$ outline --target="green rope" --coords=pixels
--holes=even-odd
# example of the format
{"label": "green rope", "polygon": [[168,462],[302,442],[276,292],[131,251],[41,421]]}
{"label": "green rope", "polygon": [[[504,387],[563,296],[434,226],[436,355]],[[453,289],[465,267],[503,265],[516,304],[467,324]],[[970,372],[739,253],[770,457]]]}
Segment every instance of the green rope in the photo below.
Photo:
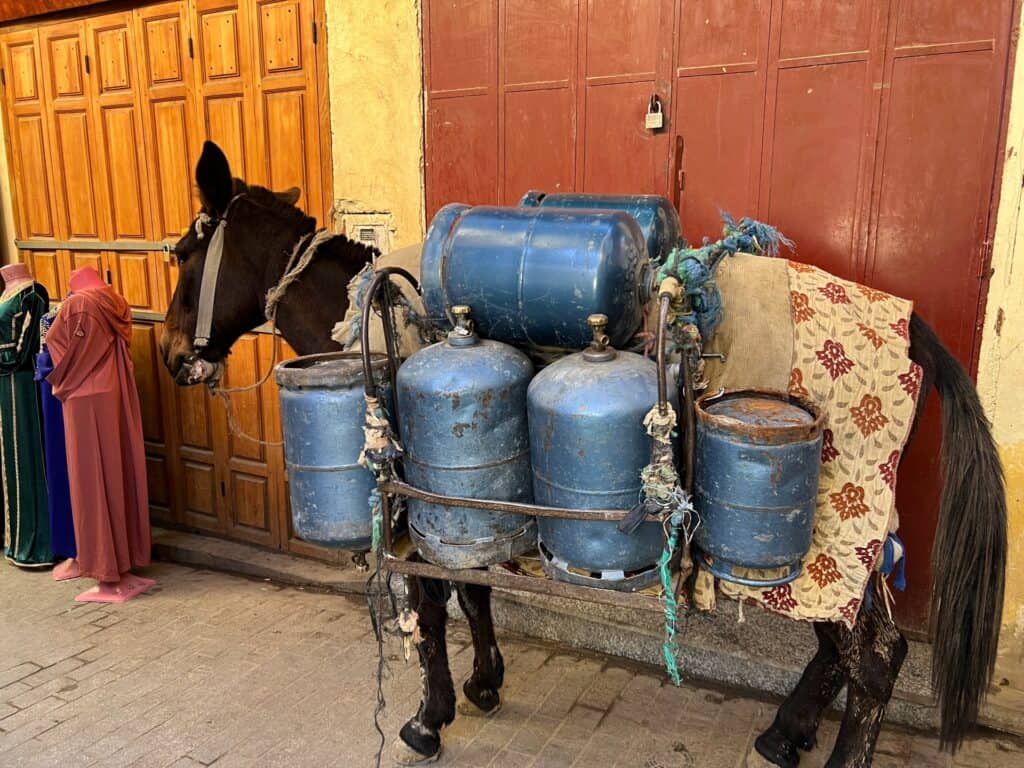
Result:
{"label": "green rope", "polygon": [[676,511],[669,520],[671,530],[659,562],[659,569],[662,588],[662,599],[665,617],[665,639],[663,643],[663,654],[667,671],[674,684],[680,687],[681,678],[676,659],[677,644],[678,606],[671,580],[670,565],[678,542],[679,532],[683,519],[682,512]]}

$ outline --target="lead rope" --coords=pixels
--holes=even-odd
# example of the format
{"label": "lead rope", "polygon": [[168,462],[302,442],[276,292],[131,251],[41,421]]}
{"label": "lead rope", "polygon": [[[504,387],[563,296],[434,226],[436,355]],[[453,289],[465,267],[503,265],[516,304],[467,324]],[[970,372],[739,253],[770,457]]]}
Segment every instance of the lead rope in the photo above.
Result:
{"label": "lead rope", "polygon": [[270,323],[272,340],[272,354],[269,366],[258,381],[249,385],[234,387],[221,387],[216,384],[210,385],[211,392],[222,400],[228,421],[229,430],[234,436],[253,443],[273,447],[283,447],[283,441],[270,441],[249,435],[238,425],[230,395],[240,394],[260,389],[269,379],[278,361],[279,336],[277,331],[276,316],[277,308],[287,289],[297,280],[312,261],[315,252],[319,245],[332,235],[322,228],[314,235],[305,248],[302,247],[307,241],[306,237],[300,239],[293,250],[284,272],[278,281],[267,293],[265,305],[265,316]]}

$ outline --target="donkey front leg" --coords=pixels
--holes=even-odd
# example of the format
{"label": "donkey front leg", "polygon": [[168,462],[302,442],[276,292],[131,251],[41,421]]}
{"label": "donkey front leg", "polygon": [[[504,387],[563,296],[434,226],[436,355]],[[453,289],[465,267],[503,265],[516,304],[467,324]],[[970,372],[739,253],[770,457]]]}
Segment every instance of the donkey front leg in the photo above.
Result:
{"label": "donkey front leg", "polygon": [[882,605],[873,584],[869,585],[865,600],[866,606],[862,607],[852,631],[841,626],[837,640],[848,679],[847,704],[835,746],[825,768],[868,768],[872,763],[874,751],[887,705],[899,672],[908,650],[908,643]]}
{"label": "donkey front leg", "polygon": [[456,584],[459,603],[470,626],[474,649],[473,673],[462,686],[469,705],[459,704],[460,713],[474,715],[483,713],[489,716],[495,714],[500,707],[499,690],[503,683],[504,663],[496,642],[491,611],[491,587],[469,584]]}
{"label": "donkey front leg", "polygon": [[816,733],[822,716],[847,681],[839,651],[833,639],[834,627],[817,621],[814,628],[818,641],[818,651],[809,663],[795,689],[780,707],[771,726],[755,740],[755,748],[760,755],[773,764],[785,768],[796,768],[800,759],[799,750],[809,751],[815,747]]}
{"label": "donkey front leg", "polygon": [[417,714],[402,727],[394,752],[395,760],[405,766],[434,761],[441,753],[440,730],[453,721],[455,713],[455,697],[446,648],[447,599],[450,595],[450,586],[445,582],[433,579],[409,578],[409,604],[416,606],[421,640],[417,646],[420,661],[422,684],[422,698]]}

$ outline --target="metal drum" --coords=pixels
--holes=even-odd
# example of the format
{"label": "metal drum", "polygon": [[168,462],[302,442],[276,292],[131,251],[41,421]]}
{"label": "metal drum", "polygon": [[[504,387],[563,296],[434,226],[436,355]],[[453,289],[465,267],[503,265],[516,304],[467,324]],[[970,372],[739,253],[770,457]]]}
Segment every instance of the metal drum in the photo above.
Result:
{"label": "metal drum", "polygon": [[627,213],[637,221],[645,240],[650,258],[656,263],[663,263],[673,248],[684,242],[681,231],[681,224],[676,210],[666,197],[655,195],[608,195],[577,193],[563,193],[547,194],[534,189],[525,194],[519,203],[520,207],[531,207],[600,210],[618,210]]}
{"label": "metal drum", "polygon": [[[598,340],[587,350],[558,360],[537,374],[529,388],[528,399],[534,495],[537,504],[570,509],[630,509],[637,504],[641,488],[640,471],[650,461],[652,442],[643,425],[644,416],[657,401],[656,363],[638,354],[613,350],[601,343],[599,330],[595,331]],[[547,574],[558,580],[597,587],[630,591],[642,588],[659,578],[656,565],[663,548],[663,531],[657,523],[644,523],[630,535],[619,531],[617,522],[579,521],[542,517],[538,519],[542,563]]]}
{"label": "metal drum", "polygon": [[[752,390],[702,396],[696,405],[695,506],[702,519],[694,540],[705,555],[710,572],[721,579],[751,586],[776,586],[794,580],[800,573],[802,559],[809,549],[812,538],[820,466],[823,415],[815,405],[785,393]],[[733,573],[734,566],[765,573]]]}
{"label": "metal drum", "polygon": [[438,211],[424,241],[421,264],[422,297],[429,317],[440,327],[451,327],[446,308],[460,303],[472,306],[477,329],[484,338],[535,348],[579,349],[590,340],[586,317],[597,312],[609,317],[608,333],[614,346],[626,343],[641,324],[645,305],[651,293],[653,273],[641,230],[634,219],[624,212],[525,208],[475,207],[452,203]]}
{"label": "metal drum", "polygon": [[[324,546],[361,552],[369,549],[371,541],[371,517],[368,498],[375,481],[373,474],[357,463],[364,441],[362,429],[365,415],[362,363],[359,353],[312,354],[281,363],[275,367],[275,379],[279,386],[284,449],[289,481],[292,521],[296,534],[304,540]],[[373,355],[373,368],[379,384],[385,385],[387,364],[384,355]]]}
{"label": "metal drum", "polygon": [[[532,502],[526,411],[526,390],[534,369],[525,354],[503,343],[479,339],[470,326],[467,307],[454,307],[457,326],[444,341],[414,353],[398,370],[397,391],[406,480],[415,487],[434,493],[478,499],[523,502]],[[471,568],[505,561],[536,546],[536,523],[532,517],[488,512],[484,509],[445,507],[416,500],[408,500],[410,536],[424,559],[451,568]]]}

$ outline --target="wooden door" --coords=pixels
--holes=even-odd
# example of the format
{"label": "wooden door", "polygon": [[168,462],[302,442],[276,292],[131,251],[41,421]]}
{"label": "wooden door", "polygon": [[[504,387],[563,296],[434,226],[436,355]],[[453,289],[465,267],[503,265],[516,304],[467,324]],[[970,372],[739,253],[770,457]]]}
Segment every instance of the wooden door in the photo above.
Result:
{"label": "wooden door", "polygon": [[[151,212],[153,240],[176,241],[192,220],[196,210],[192,174],[201,143],[194,86],[195,72],[189,52],[194,50],[189,30],[189,18],[186,4],[177,0],[134,10],[134,43],[140,74],[141,110],[147,179],[158,181],[146,184]],[[157,303],[156,311],[165,311],[177,280],[177,267],[169,252],[151,260],[159,274],[158,284],[163,292]]]}
{"label": "wooden door", "polygon": [[[6,118],[6,146],[12,177],[11,188],[15,204],[16,227],[22,238],[37,240],[59,240],[61,236],[58,226],[58,207],[52,194],[54,161],[48,136],[49,120],[38,34],[36,29],[7,33],[0,41],[0,64],[4,71],[4,97]],[[37,279],[53,295],[61,295],[67,279],[62,271],[56,248],[51,251],[21,251],[20,255]]]}
{"label": "wooden door", "polygon": [[324,207],[320,162],[320,144],[316,80],[317,76],[314,36],[314,9],[312,0],[257,0],[250,16],[250,35],[252,42],[253,65],[249,71],[253,80],[254,112],[258,145],[256,157],[259,166],[253,179],[273,190],[280,191],[296,185],[303,191],[298,206],[314,216],[321,217]]}

